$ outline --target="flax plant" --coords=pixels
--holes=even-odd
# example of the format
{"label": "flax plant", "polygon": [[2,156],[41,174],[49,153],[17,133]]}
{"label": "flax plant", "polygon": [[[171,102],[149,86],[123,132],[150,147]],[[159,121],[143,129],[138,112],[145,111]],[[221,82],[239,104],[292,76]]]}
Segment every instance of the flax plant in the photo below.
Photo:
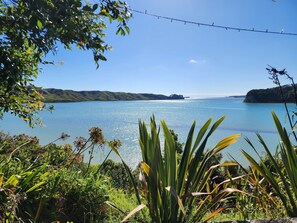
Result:
{"label": "flax plant", "polygon": [[236,201],[235,205],[236,211],[239,215],[240,219],[246,220],[251,219],[271,218],[275,218],[284,217],[283,211],[279,209],[280,205],[280,201],[277,197],[273,196],[271,189],[261,175],[258,170],[253,167],[244,168],[242,165],[238,163],[242,170],[245,174],[243,178],[241,179],[240,184],[234,185],[235,187],[244,191],[248,192],[248,194],[240,193],[235,195]]}
{"label": "flax plant", "polygon": [[[289,217],[297,217],[297,158],[296,147],[292,144],[287,131],[281,124],[276,114],[273,111],[272,115],[279,135],[281,140],[279,144],[279,155],[274,157],[271,153],[262,137],[258,134],[258,138],[264,149],[267,154],[268,160],[270,161],[269,164],[265,163],[263,159],[258,155],[260,159],[259,163],[246,152],[243,149],[242,152],[247,159],[250,163],[263,177],[269,184],[273,190],[275,194],[281,201],[286,212]],[[257,152],[253,144],[248,140],[247,141],[251,147]],[[273,170],[269,168],[273,166]]]}
{"label": "flax plant", "polygon": [[181,158],[178,158],[174,139],[169,129],[164,121],[160,121],[164,135],[164,149],[162,150],[159,136],[160,130],[157,126],[153,116],[150,123],[150,134],[144,122],[139,122],[140,139],[139,140],[143,159],[142,168],[145,174],[145,196],[147,201],[146,205],[141,204],[126,217],[124,221],[133,214],[143,208],[148,207],[152,222],[197,222],[202,220],[206,221],[224,209],[217,204],[230,193],[239,190],[229,188],[221,189],[223,185],[218,185],[211,191],[207,191],[209,181],[214,169],[220,166],[235,165],[234,163],[222,164],[210,167],[209,162],[212,157],[228,146],[236,142],[239,135],[237,134],[228,137],[222,140],[211,149],[205,152],[208,139],[220,125],[224,118],[224,116],[218,120],[210,127],[212,120],[211,118],[203,125],[194,142],[194,137],[195,121],[192,125],[187,138]]}

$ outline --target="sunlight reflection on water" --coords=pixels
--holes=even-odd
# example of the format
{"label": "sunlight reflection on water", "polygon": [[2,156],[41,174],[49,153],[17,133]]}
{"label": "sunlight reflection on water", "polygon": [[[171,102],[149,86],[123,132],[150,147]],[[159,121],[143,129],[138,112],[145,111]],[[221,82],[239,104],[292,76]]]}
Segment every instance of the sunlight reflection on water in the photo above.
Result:
{"label": "sunlight reflection on water", "polygon": [[[158,123],[163,119],[179,136],[179,140],[184,142],[193,121],[197,121],[196,130],[203,125],[206,120],[211,117],[215,120],[226,114],[226,118],[222,124],[209,141],[207,148],[214,146],[219,140],[232,134],[239,133],[243,136],[250,138],[258,147],[261,154],[262,150],[256,138],[255,133],[260,133],[267,142],[272,151],[275,150],[278,140],[271,115],[273,109],[278,115],[281,121],[285,121],[285,112],[283,106],[279,104],[250,104],[242,103],[242,99],[234,98],[218,98],[216,99],[210,99],[159,101],[134,101],[100,102],[62,103],[55,103],[55,110],[52,114],[47,112],[42,112],[41,116],[46,126],[45,128],[38,127],[34,129],[30,129],[26,124],[14,117],[6,114],[4,118],[0,123],[0,128],[12,134],[26,133],[30,135],[35,135],[39,137],[42,144],[47,144],[60,136],[60,133],[64,132],[72,136],[66,143],[72,143],[75,137],[82,136],[87,137],[88,129],[94,126],[97,126],[103,129],[105,137],[109,140],[118,139],[122,140],[122,146],[119,150],[124,159],[131,167],[135,167],[141,160],[140,148],[138,144],[138,121],[143,119],[148,125],[150,117],[154,114]],[[251,151],[244,139],[240,138],[238,143],[227,149],[223,153],[226,160],[229,153],[244,164],[247,164],[241,154],[240,149],[244,149],[251,153]],[[93,161],[95,163],[100,163],[109,152],[108,148],[98,150]],[[111,154],[113,159],[119,161],[115,154]],[[289,108],[293,110],[293,106]],[[59,142],[62,144],[66,142]]]}

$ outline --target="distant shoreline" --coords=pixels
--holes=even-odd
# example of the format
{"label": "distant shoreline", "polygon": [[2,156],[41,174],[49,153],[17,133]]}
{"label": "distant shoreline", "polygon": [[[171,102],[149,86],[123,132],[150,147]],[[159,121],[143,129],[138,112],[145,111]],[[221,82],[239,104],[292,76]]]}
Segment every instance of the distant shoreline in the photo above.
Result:
{"label": "distant shoreline", "polygon": [[230,98],[245,98],[247,96],[245,95],[235,95],[231,96],[227,96]]}
{"label": "distant shoreline", "polygon": [[76,102],[99,101],[126,101],[149,100],[182,100],[186,98],[182,95],[172,94],[168,96],[160,94],[142,93],[131,93],[121,92],[99,91],[79,91],[67,90],[50,88],[48,89],[42,89],[41,92],[44,98],[44,102],[49,103],[59,103]]}

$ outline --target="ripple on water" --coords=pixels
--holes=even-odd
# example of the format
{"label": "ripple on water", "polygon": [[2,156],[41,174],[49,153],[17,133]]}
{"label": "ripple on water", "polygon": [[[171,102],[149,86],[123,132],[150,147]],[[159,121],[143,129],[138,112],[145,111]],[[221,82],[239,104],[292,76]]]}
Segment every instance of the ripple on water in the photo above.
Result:
{"label": "ripple on water", "polygon": [[[218,99],[189,100],[175,101],[135,101],[101,102],[65,103],[56,103],[54,113],[44,112],[40,114],[46,127],[31,129],[23,122],[11,115],[5,115],[4,119],[0,122],[0,128],[13,134],[25,133],[31,135],[35,135],[39,137],[42,144],[46,144],[59,137],[63,131],[72,136],[66,143],[71,143],[76,137],[81,136],[87,137],[89,128],[97,126],[103,129],[105,137],[109,140],[118,139],[122,140],[122,146],[119,150],[124,159],[131,167],[135,167],[139,163],[141,159],[140,149],[138,143],[138,120],[144,121],[148,124],[151,116],[154,114],[158,123],[162,120],[166,120],[168,126],[178,133],[180,141],[185,141],[190,127],[195,119],[197,122],[197,128],[201,127],[207,119],[211,117],[215,120],[225,115],[225,120],[209,141],[208,147],[212,147],[221,139],[231,134],[238,133],[249,138],[256,143],[257,147],[261,153],[262,151],[261,147],[257,142],[255,134],[257,132],[262,134],[268,145],[271,150],[275,150],[278,139],[270,112],[274,110],[278,115],[281,121],[285,122],[285,111],[282,105],[276,104],[250,104],[242,103],[242,99],[232,98],[222,98]],[[228,158],[229,153],[244,163],[244,160],[240,152],[241,147],[251,152],[244,139],[242,137],[238,143],[224,151],[224,158]],[[98,163],[102,161],[109,152],[109,148],[103,148],[96,153],[93,162]],[[119,161],[115,154],[111,154],[112,159]],[[288,109],[295,110],[294,105]]]}

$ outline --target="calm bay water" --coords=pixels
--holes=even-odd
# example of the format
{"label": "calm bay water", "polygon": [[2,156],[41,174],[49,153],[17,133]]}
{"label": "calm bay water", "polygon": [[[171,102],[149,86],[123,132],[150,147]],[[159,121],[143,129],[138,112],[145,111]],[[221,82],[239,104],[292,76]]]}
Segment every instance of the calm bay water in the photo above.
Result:
{"label": "calm bay water", "polygon": [[[36,136],[40,139],[41,144],[46,144],[59,137],[63,131],[71,136],[66,142],[71,144],[75,138],[79,136],[87,137],[89,128],[97,126],[103,129],[105,137],[109,140],[116,139],[120,139],[122,143],[120,152],[124,159],[131,167],[135,167],[141,159],[140,148],[138,144],[138,120],[142,120],[149,124],[150,115],[154,114],[158,121],[165,120],[170,128],[172,128],[179,136],[179,141],[185,141],[190,127],[195,119],[197,128],[202,126],[207,119],[211,117],[215,120],[225,115],[226,118],[220,127],[215,133],[209,142],[207,147],[209,148],[213,146],[222,138],[239,132],[242,136],[237,143],[223,152],[225,159],[229,159],[228,154],[230,154],[245,165],[248,164],[241,154],[240,149],[252,152],[243,137],[247,137],[257,145],[259,152],[263,151],[257,141],[255,134],[257,132],[261,134],[273,152],[279,139],[275,129],[271,114],[271,111],[275,111],[282,122],[285,123],[285,112],[283,104],[247,104],[242,102],[243,98],[217,98],[215,99],[199,99],[168,101],[133,101],[99,102],[61,103],[54,104],[55,109],[52,113],[48,112],[42,112],[41,115],[45,128],[37,127],[33,129],[29,128],[24,122],[12,116],[7,115],[0,122],[0,129],[11,134],[18,134],[25,133],[29,135]],[[93,163],[101,163],[110,150],[106,147],[98,151],[95,155]],[[112,153],[111,158],[118,161],[118,158]],[[290,110],[296,109],[294,105],[289,105]]]}

